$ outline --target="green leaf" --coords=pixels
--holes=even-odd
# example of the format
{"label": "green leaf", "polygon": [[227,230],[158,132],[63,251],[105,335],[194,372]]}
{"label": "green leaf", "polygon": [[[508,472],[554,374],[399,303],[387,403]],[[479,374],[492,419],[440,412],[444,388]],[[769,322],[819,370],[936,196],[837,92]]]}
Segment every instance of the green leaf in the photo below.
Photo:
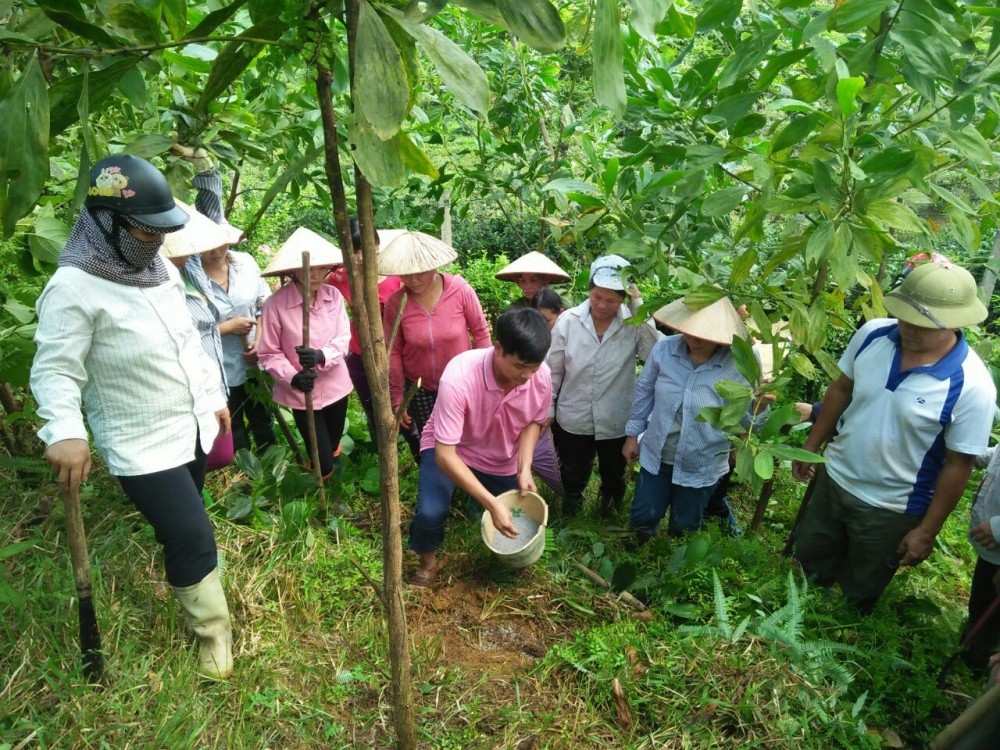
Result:
{"label": "green leaf", "polygon": [[56,263],[62,250],[69,238],[70,228],[65,222],[52,217],[41,217],[36,222],[33,232],[28,234],[29,248],[32,255],[39,261],[52,264]]}
{"label": "green leaf", "polygon": [[480,18],[503,29],[507,29],[508,25],[503,15],[498,7],[497,0],[455,0],[456,4],[467,9],[469,11]]}
{"label": "green leaf", "polygon": [[[439,12],[446,4],[446,0],[410,0],[404,11],[406,21],[412,24],[423,24]],[[385,10],[389,11],[390,10],[387,6]]]}
{"label": "green leaf", "polygon": [[800,352],[793,352],[788,355],[788,359],[794,370],[808,380],[814,380],[817,376],[817,372],[815,367],[811,361],[805,355]]}
{"label": "green leaf", "polygon": [[352,156],[365,176],[372,185],[383,187],[399,187],[404,184],[406,169],[399,143],[394,137],[383,141],[357,112],[350,117],[348,124],[348,136],[352,149]]}
{"label": "green leaf", "polygon": [[965,200],[949,190],[935,183],[928,183],[929,188],[941,198],[948,203],[959,210],[967,214],[976,214],[976,210]]}
{"label": "green leaf", "polygon": [[758,432],[761,442],[770,441],[779,436],[783,427],[792,422],[798,422],[798,417],[794,403],[789,403],[775,409],[772,409],[764,426]]}
{"label": "green leaf", "polygon": [[613,191],[619,174],[619,161],[618,157],[612,157],[606,165],[602,181],[605,193],[610,195]]}
{"label": "green leaf", "polygon": [[730,130],[730,136],[733,138],[739,138],[756,132],[762,128],[767,124],[767,119],[764,115],[753,113],[741,118]]}
{"label": "green leaf", "polygon": [[597,0],[593,48],[593,73],[595,97],[597,103],[609,109],[615,118],[619,119],[623,116],[626,106],[626,95],[623,68],[623,49],[619,21],[617,0]]}
{"label": "green leaf", "polygon": [[49,173],[48,147],[49,143],[49,107],[45,82],[37,57],[33,56],[17,82],[0,104],[0,169],[0,215],[4,239],[9,238],[14,233],[17,221],[31,211],[42,192]]}
{"label": "green leaf", "polygon": [[0,548],[0,560],[8,559],[37,546],[40,540],[36,539],[29,539],[9,544]]}
{"label": "green leaf", "polygon": [[846,33],[861,30],[877,19],[893,0],[849,0],[836,7],[827,19],[826,26],[828,30]]}
{"label": "green leaf", "polygon": [[175,40],[183,38],[187,25],[187,12],[185,0],[162,0],[163,13],[172,37]]}
{"label": "green leaf", "polygon": [[742,0],[714,0],[696,17],[696,30],[702,32],[711,30],[721,25],[728,26],[736,19],[742,6]]}
{"label": "green leaf", "polygon": [[967,214],[953,206],[949,206],[947,211],[950,221],[950,226],[954,235],[961,245],[970,253],[974,253],[978,251],[981,240],[979,228],[971,223]]}
{"label": "green leaf", "polygon": [[837,100],[841,113],[845,118],[856,112],[859,108],[856,102],[857,94],[865,87],[865,80],[862,76],[842,78],[837,82],[836,91]]}
{"label": "green leaf", "polygon": [[744,481],[750,481],[754,474],[754,462],[755,458],[750,446],[746,445],[740,445],[736,452],[735,470],[738,477]]}
{"label": "green leaf", "polygon": [[438,30],[422,24],[413,24],[402,18],[398,12],[387,8],[387,12],[398,19],[402,28],[420,44],[425,53],[434,65],[445,87],[464,105],[486,119],[490,102],[489,85],[485,74],[478,64],[456,44]]}
{"label": "green leaf", "polygon": [[738,371],[752,387],[756,387],[761,377],[760,364],[752,347],[752,342],[749,337],[745,339],[738,336],[734,336],[731,349],[734,363]]}
{"label": "green leaf", "polygon": [[701,211],[702,215],[709,217],[715,217],[728,215],[742,202],[747,190],[745,187],[728,187],[717,191],[708,196],[703,202]]}
{"label": "green leaf", "polygon": [[71,32],[105,47],[114,48],[121,46],[122,40],[117,39],[98,26],[88,21],[81,5],[75,0],[47,0],[38,7],[53,21]]}
{"label": "green leaf", "polygon": [[[709,115],[723,119],[731,127],[745,116],[759,96],[759,92],[751,92],[732,95],[718,102]],[[733,133],[733,138],[743,134]],[[763,117],[759,116],[761,120],[766,121]]]}
{"label": "green leaf", "polygon": [[495,4],[505,22],[507,27],[516,37],[536,50],[545,53],[553,52],[561,48],[565,41],[565,27],[557,9],[547,0],[496,0]]}
{"label": "green leaf", "polygon": [[641,37],[652,44],[657,44],[656,27],[663,19],[669,6],[672,4],[672,0],[628,0],[631,7],[630,24]]}
{"label": "green leaf", "polygon": [[406,71],[401,54],[381,18],[368,1],[363,0],[360,5],[357,36],[355,76],[353,91],[354,102],[374,133],[383,140],[389,139],[399,130],[406,115],[409,99],[409,86]]}
{"label": "green leaf", "polygon": [[783,128],[771,142],[769,152],[774,154],[796,145],[810,135],[820,118],[820,113],[813,113],[794,118]]}
{"label": "green leaf", "polygon": [[558,178],[551,181],[542,187],[542,191],[558,191],[564,193],[574,192],[587,194],[600,195],[601,191],[594,185],[570,178]]}
{"label": "green leaf", "polygon": [[256,24],[225,45],[217,57],[199,98],[194,107],[195,114],[202,115],[206,113],[210,104],[222,95],[229,87],[250,65],[263,48],[262,43],[242,41],[245,38],[276,40],[286,31],[287,25],[279,16],[273,16]]}
{"label": "green leaf", "polygon": [[805,258],[807,263],[812,264],[820,262],[825,256],[829,247],[831,246],[833,239],[835,227],[832,221],[827,220],[822,223],[812,231],[806,245]]}
{"label": "green leaf", "polygon": [[775,443],[768,446],[774,456],[782,460],[794,460],[815,463],[824,463],[825,459],[820,455],[797,447],[782,443]]}
{"label": "green leaf", "polygon": [[955,58],[962,56],[958,47],[951,39],[942,34],[936,35],[929,35],[919,30],[902,31],[895,28],[890,34],[890,39],[899,43],[905,52],[906,60],[917,72],[937,81],[950,82],[955,81]]}
{"label": "green leaf", "polygon": [[974,127],[970,125],[962,129],[946,129],[946,133],[962,155],[974,164],[993,165],[994,159],[990,145]]}
{"label": "green leaf", "polygon": [[754,470],[757,475],[766,480],[772,478],[774,471],[774,457],[769,450],[760,449],[754,458]]}
{"label": "green leaf", "polygon": [[159,155],[167,153],[170,149],[173,142],[170,137],[158,134],[150,133],[140,135],[128,141],[124,149],[124,152],[147,159]]}
{"label": "green leaf", "polygon": [[[435,179],[439,178],[439,172],[425,151],[415,144],[405,131],[399,131],[393,139],[403,160],[405,166],[411,170]],[[349,440],[349,436],[344,436]]]}
{"label": "green leaf", "polygon": [[692,15],[683,12],[673,3],[668,7],[667,18],[671,32],[676,36],[683,39],[690,39],[694,36],[696,28],[696,18]]}
{"label": "green leaf", "polygon": [[923,233],[927,231],[927,225],[907,206],[893,200],[880,200],[868,205],[866,213],[868,217],[873,219],[885,227],[917,233]]}
{"label": "green leaf", "polygon": [[892,174],[900,174],[908,170],[915,160],[915,153],[905,147],[894,145],[884,149],[880,149],[872,155],[864,159],[860,165],[861,169],[868,174],[877,173],[884,175],[887,173]]}
{"label": "green leaf", "polygon": [[91,70],[86,77],[82,74],[72,76],[59,80],[50,87],[48,92],[49,106],[49,137],[54,138],[70,126],[79,120],[78,105],[82,87],[86,84],[88,92],[88,106],[96,110],[114,91],[124,76],[136,68],[136,61],[131,58],[118,60],[100,70]]}
{"label": "green leaf", "polygon": [[778,36],[778,31],[753,34],[738,44],[721,72],[718,84],[718,88],[726,88],[745,78],[767,55]]}
{"label": "green leaf", "polygon": [[746,250],[738,256],[732,264],[729,280],[729,285],[737,285],[745,282],[749,277],[751,272],[757,261],[758,257],[757,251],[751,247]]}
{"label": "green leaf", "polygon": [[686,305],[696,310],[703,308],[723,298],[726,294],[725,290],[713,285],[706,284],[698,287],[685,295],[684,300]]}
{"label": "green leaf", "polygon": [[199,38],[210,35],[216,29],[231,18],[248,0],[236,0],[228,5],[207,14],[186,36],[186,38]]}

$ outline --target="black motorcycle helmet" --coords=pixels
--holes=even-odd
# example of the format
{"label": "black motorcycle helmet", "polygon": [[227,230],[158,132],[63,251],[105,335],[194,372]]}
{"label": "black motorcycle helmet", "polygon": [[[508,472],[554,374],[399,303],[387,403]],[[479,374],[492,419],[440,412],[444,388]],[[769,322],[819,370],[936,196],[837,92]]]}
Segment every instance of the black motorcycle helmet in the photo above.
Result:
{"label": "black motorcycle helmet", "polygon": [[160,171],[144,159],[124,153],[106,157],[97,162],[90,171],[89,186],[84,204],[87,209],[105,208],[123,216],[130,223],[156,233],[163,234],[179,230],[186,224],[189,218],[187,213],[176,205],[167,181]]}

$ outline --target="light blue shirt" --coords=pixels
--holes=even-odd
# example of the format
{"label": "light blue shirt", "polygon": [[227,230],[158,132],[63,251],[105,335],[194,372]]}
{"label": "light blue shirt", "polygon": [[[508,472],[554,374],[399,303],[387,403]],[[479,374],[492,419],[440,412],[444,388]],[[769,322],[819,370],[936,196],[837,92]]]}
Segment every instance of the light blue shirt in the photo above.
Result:
{"label": "light blue shirt", "polygon": [[[691,360],[682,335],[672,335],[658,342],[654,347],[636,385],[630,414],[625,428],[626,436],[636,436],[645,433],[640,444],[639,465],[654,475],[659,473],[663,448],[677,415],[681,420],[680,433],[674,456],[672,482],[682,486],[697,488],[713,485],[728,469],[728,455],[731,444],[718,428],[696,419],[702,407],[722,407],[727,403],[716,391],[714,385],[721,380],[748,381],[737,371],[729,346],[720,346],[706,362],[696,366]],[[743,424],[749,429],[754,417],[749,408]],[[757,419],[765,418],[763,411]]]}

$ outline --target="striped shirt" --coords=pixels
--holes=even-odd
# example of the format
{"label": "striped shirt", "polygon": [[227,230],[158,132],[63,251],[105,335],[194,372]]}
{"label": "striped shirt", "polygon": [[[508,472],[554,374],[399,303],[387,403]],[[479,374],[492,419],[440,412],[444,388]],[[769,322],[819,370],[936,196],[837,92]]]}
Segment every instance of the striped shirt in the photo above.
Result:
{"label": "striped shirt", "polygon": [[205,351],[218,368],[223,393],[229,393],[223,361],[222,339],[219,329],[219,312],[212,297],[210,283],[201,266],[200,257],[191,256],[179,273],[184,284],[186,304]]}
{"label": "striped shirt", "polygon": [[[644,433],[640,445],[639,465],[654,475],[659,474],[663,449],[677,416],[681,418],[680,432],[674,453],[672,483],[682,486],[697,488],[713,485],[728,469],[729,441],[717,427],[696,419],[702,407],[723,407],[727,402],[715,389],[715,384],[721,380],[731,380],[748,384],[735,366],[730,347],[721,345],[705,363],[694,365],[681,335],[673,335],[662,340],[654,347],[638,380],[625,430],[626,435],[636,437]],[[753,419],[752,406],[743,419],[744,427],[750,429]],[[756,419],[765,419],[767,412],[763,411]]]}
{"label": "striped shirt", "polygon": [[147,474],[180,466],[194,460],[196,438],[208,454],[219,430],[214,413],[227,405],[219,386],[218,370],[205,354],[185,305],[182,283],[175,273],[166,284],[145,288],[122,285],[89,274],[75,267],[60,267],[49,281],[38,300],[37,351],[31,371],[31,387],[38,404],[38,414],[45,422],[38,435],[47,445],[66,439],[87,439],[83,407],[97,447],[114,476],[130,476]]}

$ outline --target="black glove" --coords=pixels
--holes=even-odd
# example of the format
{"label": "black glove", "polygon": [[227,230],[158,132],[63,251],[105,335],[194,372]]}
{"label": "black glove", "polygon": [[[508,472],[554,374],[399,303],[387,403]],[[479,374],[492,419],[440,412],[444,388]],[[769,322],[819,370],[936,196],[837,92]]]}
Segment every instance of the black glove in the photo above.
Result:
{"label": "black glove", "polygon": [[294,375],[291,380],[291,386],[297,390],[304,393],[309,393],[313,391],[314,387],[314,382],[317,376],[317,372],[307,369],[299,372]]}
{"label": "black glove", "polygon": [[299,365],[304,368],[313,368],[321,365],[325,363],[325,356],[321,350],[303,346],[296,346],[295,350],[298,355]]}

